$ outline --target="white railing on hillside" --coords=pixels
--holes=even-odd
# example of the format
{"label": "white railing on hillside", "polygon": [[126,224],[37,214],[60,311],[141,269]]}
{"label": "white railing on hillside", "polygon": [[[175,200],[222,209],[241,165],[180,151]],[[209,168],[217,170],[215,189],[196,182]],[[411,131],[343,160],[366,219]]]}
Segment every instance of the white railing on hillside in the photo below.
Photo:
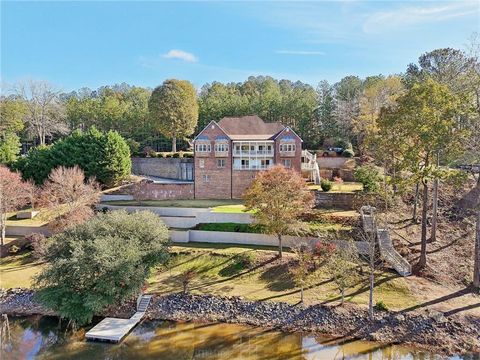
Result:
{"label": "white railing on hillside", "polygon": [[369,206],[362,206],[361,211],[360,209],[362,222],[364,231],[367,235],[374,234],[377,243],[378,243],[380,255],[382,259],[396,270],[401,276],[410,276],[412,272],[411,264],[398,253],[394,247],[387,229],[378,229],[376,223],[374,213],[376,208]]}

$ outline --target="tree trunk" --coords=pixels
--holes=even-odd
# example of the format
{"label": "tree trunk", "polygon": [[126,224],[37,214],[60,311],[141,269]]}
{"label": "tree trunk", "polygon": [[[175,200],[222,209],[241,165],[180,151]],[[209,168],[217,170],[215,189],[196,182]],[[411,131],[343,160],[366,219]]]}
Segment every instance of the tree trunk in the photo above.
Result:
{"label": "tree trunk", "polygon": [[279,258],[282,258],[283,257],[282,240],[282,235],[278,234],[277,237],[278,237],[279,245]]}
{"label": "tree trunk", "polygon": [[[431,242],[435,242],[436,240],[437,225],[438,215],[437,216],[438,210],[438,197],[439,179],[435,178],[434,182],[433,193],[433,213],[432,224],[431,235],[430,240],[431,238]],[[439,167],[439,152],[437,152],[437,167]]]}
{"label": "tree trunk", "polygon": [[4,245],[6,236],[6,214],[7,213],[3,214],[4,213],[0,214],[0,232],[1,230],[0,238],[0,242],[2,246]]}
{"label": "tree trunk", "polygon": [[414,222],[416,222],[417,212],[417,208],[419,193],[419,184],[417,181],[416,186],[415,192],[414,205],[412,218]]}
{"label": "tree trunk", "polygon": [[172,139],[172,151],[174,154],[177,150],[176,145],[176,136],[173,136]]}
{"label": "tree trunk", "polygon": [[477,211],[476,227],[475,248],[474,256],[475,258],[474,265],[473,286],[478,289],[480,289],[480,207]]}
{"label": "tree trunk", "polygon": [[427,249],[427,221],[428,199],[428,183],[425,179],[423,182],[423,192],[422,207],[421,242],[421,251],[419,260],[418,265],[418,270],[425,268],[427,261],[426,257]]}
{"label": "tree trunk", "polygon": [[374,319],[373,318],[373,301],[374,283],[374,271],[371,269],[370,277],[369,282],[369,307],[368,312],[370,320]]}
{"label": "tree trunk", "polygon": [[433,208],[431,236],[430,238],[431,242],[435,242],[436,240],[437,225],[437,221],[438,215],[437,217],[438,203],[438,192],[439,180],[435,178],[433,188]]}

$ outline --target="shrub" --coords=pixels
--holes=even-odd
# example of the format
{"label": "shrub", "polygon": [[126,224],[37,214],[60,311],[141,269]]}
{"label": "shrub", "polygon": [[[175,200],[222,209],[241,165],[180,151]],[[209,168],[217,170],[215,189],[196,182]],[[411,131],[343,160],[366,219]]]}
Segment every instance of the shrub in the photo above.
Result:
{"label": "shrub", "polygon": [[351,158],[354,157],[354,153],[352,149],[347,149],[343,151],[342,154],[343,157]]}
{"label": "shrub", "polygon": [[10,254],[17,254],[21,249],[22,248],[16,245],[12,245],[9,249],[10,250],[8,250]]}
{"label": "shrub", "polygon": [[336,139],[335,143],[334,144],[335,147],[338,147],[346,150],[347,149],[352,149],[352,145],[348,140],[340,139]]}
{"label": "shrub", "polygon": [[155,158],[157,157],[157,153],[153,150],[150,150],[147,155],[149,156],[147,157]]}
{"label": "shrub", "polygon": [[325,192],[326,192],[330,191],[333,185],[332,186],[332,182],[327,179],[322,179],[320,185],[321,189]]}
{"label": "shrub", "polygon": [[96,128],[92,127],[86,132],[75,131],[70,135],[56,142],[52,145],[35,148],[29,151],[26,157],[15,163],[14,167],[22,172],[24,179],[32,179],[37,185],[41,185],[53,169],[59,166],[71,167],[78,165],[85,173],[86,177],[95,177],[98,182],[108,187],[118,184],[129,176],[131,171],[130,149],[124,139],[115,130],[104,133],[99,132]]}
{"label": "shrub", "polygon": [[140,147],[140,143],[134,140],[134,139],[129,138],[125,140],[127,144],[129,147],[131,154],[137,154],[139,151]]}
{"label": "shrub", "polygon": [[198,230],[208,231],[229,232],[252,233],[262,233],[262,226],[258,224],[250,224],[228,223],[202,223],[197,226]]}
{"label": "shrub", "polygon": [[50,238],[45,257],[47,264],[35,279],[34,285],[37,289],[38,299],[44,306],[53,310],[61,317],[65,317],[80,325],[90,322],[94,315],[99,313],[109,306],[116,305],[139,294],[153,267],[165,262],[168,258],[168,247],[169,239],[168,230],[160,218],[151,212],[145,211],[129,214],[125,211],[114,211],[98,215],[89,221]]}
{"label": "shrub", "polygon": [[182,157],[181,154],[182,153],[176,152],[172,154],[172,158],[178,158]]}
{"label": "shrub", "polygon": [[356,180],[357,181],[363,184],[363,191],[369,193],[379,192],[380,187],[380,183],[382,179],[378,171],[375,167],[368,165],[364,166],[358,167],[355,171],[354,175]]}
{"label": "shrub", "polygon": [[186,158],[194,158],[194,154],[193,153],[185,152],[187,153],[183,153],[183,157]]}
{"label": "shrub", "polygon": [[387,306],[382,300],[378,300],[375,305],[375,308],[380,311],[388,311],[388,307]]}
{"label": "shrub", "polygon": [[42,234],[37,233],[33,233],[29,235],[24,238],[29,242],[31,247],[33,251],[32,253],[34,258],[36,259],[43,260],[45,257],[47,250],[47,241],[46,237]]}

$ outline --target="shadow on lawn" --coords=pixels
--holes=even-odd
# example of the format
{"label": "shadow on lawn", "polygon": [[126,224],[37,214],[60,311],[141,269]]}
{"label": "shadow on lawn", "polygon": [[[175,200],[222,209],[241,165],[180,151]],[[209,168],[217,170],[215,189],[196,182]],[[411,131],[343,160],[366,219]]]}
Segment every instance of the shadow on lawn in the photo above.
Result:
{"label": "shadow on lawn", "polygon": [[[472,288],[468,287],[452,293],[432,300],[427,301],[421,304],[415,305],[405,309],[398,311],[398,313],[404,313],[413,311],[422,308],[437,304],[456,298],[472,293]],[[475,308],[480,307],[480,303],[478,303],[455,309],[449,311],[444,313],[446,316],[451,315],[463,311]]]}

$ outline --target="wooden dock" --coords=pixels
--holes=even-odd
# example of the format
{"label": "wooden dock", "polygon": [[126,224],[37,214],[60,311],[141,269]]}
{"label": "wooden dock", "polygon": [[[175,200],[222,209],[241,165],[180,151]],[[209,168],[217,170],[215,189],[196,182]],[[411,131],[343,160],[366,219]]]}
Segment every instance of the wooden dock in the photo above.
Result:
{"label": "wooden dock", "polygon": [[110,318],[106,318],[104,319],[89,331],[87,332],[85,336],[87,340],[96,341],[100,341],[118,343],[139,323],[145,314],[151,299],[152,295],[142,295],[137,302],[137,311],[130,319]]}

